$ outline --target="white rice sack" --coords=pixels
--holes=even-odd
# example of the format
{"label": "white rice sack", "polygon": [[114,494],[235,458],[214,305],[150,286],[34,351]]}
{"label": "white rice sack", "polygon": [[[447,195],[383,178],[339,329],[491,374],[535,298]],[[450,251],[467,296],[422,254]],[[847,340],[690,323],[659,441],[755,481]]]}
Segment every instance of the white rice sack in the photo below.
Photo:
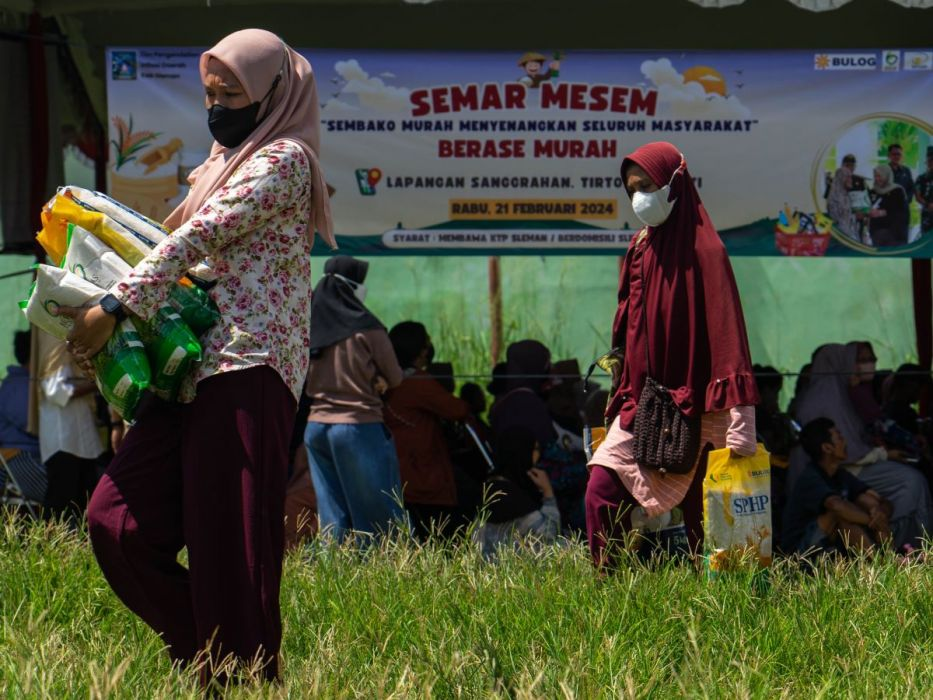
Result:
{"label": "white rice sack", "polygon": [[132,271],[132,267],[118,256],[111,248],[100,241],[94,235],[77,225],[70,225],[68,246],[63,263],[65,269],[105,290],[109,290],[121,279]]}
{"label": "white rice sack", "polygon": [[131,209],[102,193],[75,186],[68,186],[62,189],[66,190],[72,199],[88,209],[103,213],[135,235],[151,249],[157,245],[171,232],[160,224]]}
{"label": "white rice sack", "polygon": [[65,269],[41,264],[37,266],[37,277],[29,298],[26,302],[21,303],[26,317],[30,322],[58,339],[65,339],[73,326],[72,319],[58,314],[58,309],[63,306],[84,307],[98,302],[107,292]]}

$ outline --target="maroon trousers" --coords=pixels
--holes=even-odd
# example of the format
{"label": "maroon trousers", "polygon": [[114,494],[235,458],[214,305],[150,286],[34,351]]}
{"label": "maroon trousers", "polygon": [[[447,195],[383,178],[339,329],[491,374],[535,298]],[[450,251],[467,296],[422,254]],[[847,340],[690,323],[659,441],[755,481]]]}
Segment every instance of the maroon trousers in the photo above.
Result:
{"label": "maroon trousers", "polygon": [[[631,518],[632,510],[640,505],[626,488],[617,473],[609,468],[597,465],[591,469],[585,499],[585,506],[589,548],[594,564],[599,571],[612,571],[617,568],[619,556],[624,547],[625,535],[632,529]],[[683,513],[688,542],[691,552],[700,552],[703,542],[703,502],[702,484],[705,477],[707,460],[703,454],[694,477],[680,505]]]}
{"label": "maroon trousers", "polygon": [[[196,400],[190,404],[170,404],[150,397],[91,498],[88,510],[89,531],[94,551],[106,579],[125,605],[162,636],[173,659],[189,664],[205,648],[213,665],[229,655],[248,664],[260,660],[264,678],[277,677],[281,632],[279,594],[284,544],[284,504],[289,442],[297,403],[276,371],[264,366],[219,374],[199,382]],[[189,567],[185,569],[176,559],[182,548],[187,546]],[[209,677],[212,668],[209,664],[201,678]]]}

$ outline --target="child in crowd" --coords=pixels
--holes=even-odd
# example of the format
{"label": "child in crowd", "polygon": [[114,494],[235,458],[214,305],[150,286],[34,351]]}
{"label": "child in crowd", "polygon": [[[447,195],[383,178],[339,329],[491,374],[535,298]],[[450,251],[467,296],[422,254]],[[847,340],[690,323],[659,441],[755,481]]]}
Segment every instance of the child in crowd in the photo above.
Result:
{"label": "child in crowd", "polygon": [[527,428],[513,427],[503,431],[496,443],[495,456],[496,469],[486,482],[486,516],[483,523],[474,533],[473,538],[481,547],[484,557],[492,558],[500,546],[517,546],[524,538],[530,536],[543,545],[555,542],[560,532],[560,517],[552,486],[546,472],[536,467],[540,454],[540,447],[534,435]]}

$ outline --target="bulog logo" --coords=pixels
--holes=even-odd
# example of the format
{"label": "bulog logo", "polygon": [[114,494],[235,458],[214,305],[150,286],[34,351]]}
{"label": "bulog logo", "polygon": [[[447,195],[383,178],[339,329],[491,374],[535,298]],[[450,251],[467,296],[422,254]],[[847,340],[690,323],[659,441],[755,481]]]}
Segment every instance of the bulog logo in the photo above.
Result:
{"label": "bulog logo", "polygon": [[814,68],[817,70],[876,70],[878,65],[878,59],[876,54],[872,53],[838,53],[828,54],[825,53],[821,54],[816,54],[814,58]]}

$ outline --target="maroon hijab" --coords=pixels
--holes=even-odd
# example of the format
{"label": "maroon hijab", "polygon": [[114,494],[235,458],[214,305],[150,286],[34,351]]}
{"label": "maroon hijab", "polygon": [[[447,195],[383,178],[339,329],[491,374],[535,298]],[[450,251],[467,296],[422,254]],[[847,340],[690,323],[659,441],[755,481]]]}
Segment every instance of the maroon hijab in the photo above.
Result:
{"label": "maroon hijab", "polygon": [[670,182],[670,198],[677,200],[668,219],[658,227],[648,227],[646,235],[629,248],[620,277],[619,303],[613,326],[613,347],[624,347],[625,352],[621,382],[606,411],[610,421],[618,414],[623,428],[631,429],[638,399],[648,373],[671,390],[674,400],[687,415],[724,410],[736,406],[757,404],[759,398],[753,374],[744,320],[734,275],[724,246],[700,200],[681,153],[671,143],[657,142],[644,145],[622,160],[622,176],[629,164],[638,164],[660,188]]}

